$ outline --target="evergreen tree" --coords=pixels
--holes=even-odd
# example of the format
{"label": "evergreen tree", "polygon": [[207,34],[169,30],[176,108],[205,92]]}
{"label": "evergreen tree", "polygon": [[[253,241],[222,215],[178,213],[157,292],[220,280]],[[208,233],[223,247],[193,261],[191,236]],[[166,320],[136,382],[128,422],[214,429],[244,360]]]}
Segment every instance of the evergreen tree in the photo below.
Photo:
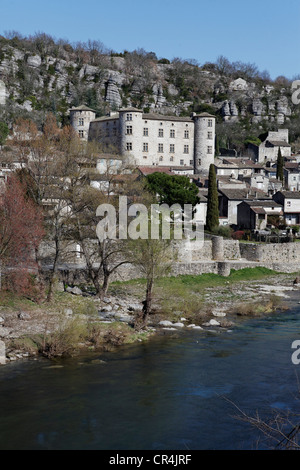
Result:
{"label": "evergreen tree", "polygon": [[186,204],[190,204],[194,207],[199,203],[198,188],[195,183],[189,181],[189,177],[182,175],[169,175],[164,173],[157,172],[147,175],[147,182],[146,187],[149,191],[158,196],[159,202],[161,204],[165,203],[170,206],[177,203],[183,207]]}
{"label": "evergreen tree", "polygon": [[284,163],[284,159],[283,159],[280,147],[279,147],[278,151],[277,164],[276,178],[281,181],[283,182],[284,172],[283,174]]}
{"label": "evergreen tree", "polygon": [[213,164],[211,164],[209,169],[208,192],[207,211],[206,224],[206,228],[208,231],[212,231],[219,226],[219,217],[218,196],[217,185],[215,169]]}

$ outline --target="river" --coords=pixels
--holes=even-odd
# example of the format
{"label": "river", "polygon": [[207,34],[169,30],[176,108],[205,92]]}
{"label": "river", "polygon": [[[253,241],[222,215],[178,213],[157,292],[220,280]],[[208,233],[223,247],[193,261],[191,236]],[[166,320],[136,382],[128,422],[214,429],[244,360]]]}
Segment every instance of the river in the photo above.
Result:
{"label": "river", "polygon": [[122,347],[116,352],[90,354],[53,363],[46,360],[31,360],[8,364],[0,368],[0,450],[44,449],[57,450],[63,449],[150,450],[257,449],[266,448],[262,441],[258,442],[259,432],[248,423],[238,420],[235,405],[245,412],[253,415],[257,410],[262,418],[268,418],[275,409],[297,411],[298,377],[300,366],[292,363],[292,341],[300,339],[300,305],[295,301],[291,310],[258,319],[243,320],[228,331],[181,331],[175,335],[171,332],[142,343]]}

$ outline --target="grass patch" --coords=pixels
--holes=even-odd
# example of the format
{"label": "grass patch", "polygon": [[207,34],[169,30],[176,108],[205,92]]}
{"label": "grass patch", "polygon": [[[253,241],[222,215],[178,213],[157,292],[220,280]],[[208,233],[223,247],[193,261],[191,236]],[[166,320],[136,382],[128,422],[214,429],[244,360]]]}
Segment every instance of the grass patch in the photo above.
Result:
{"label": "grass patch", "polygon": [[[245,268],[238,270],[231,270],[230,276],[226,277],[211,273],[207,273],[196,275],[184,275],[164,277],[156,280],[154,290],[154,301],[156,305],[156,313],[174,321],[178,320],[179,315],[183,316],[189,321],[194,322],[205,317],[210,314],[212,308],[205,294],[213,292],[210,297],[212,301],[217,301],[221,302],[226,298],[233,301],[240,299],[231,290],[231,286],[237,283],[257,280],[282,274],[267,268],[259,267],[253,268]],[[115,295],[134,295],[138,296],[142,299],[145,294],[146,279],[136,279],[123,282],[113,282],[109,291]]]}
{"label": "grass patch", "polygon": [[272,294],[269,298],[263,301],[245,302],[234,305],[230,311],[230,313],[235,314],[241,316],[259,316],[263,314],[275,313],[278,309],[283,310],[287,308],[282,304],[282,299],[276,295]]}

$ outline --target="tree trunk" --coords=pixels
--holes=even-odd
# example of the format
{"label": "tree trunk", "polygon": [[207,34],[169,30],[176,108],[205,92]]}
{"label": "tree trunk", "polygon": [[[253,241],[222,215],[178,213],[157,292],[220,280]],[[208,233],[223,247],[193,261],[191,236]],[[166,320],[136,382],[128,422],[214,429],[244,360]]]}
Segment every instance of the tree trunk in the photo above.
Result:
{"label": "tree trunk", "polygon": [[99,296],[103,301],[103,299],[107,292],[109,284],[109,280],[110,272],[103,270],[103,275],[104,275],[102,287],[100,289]]}
{"label": "tree trunk", "polygon": [[52,300],[53,292],[54,277],[56,270],[58,260],[59,256],[59,244],[58,240],[55,240],[55,255],[52,268],[50,275],[49,285],[48,290],[47,298],[47,302],[49,302]]}
{"label": "tree trunk", "polygon": [[145,300],[143,303],[143,316],[142,318],[143,322],[143,326],[145,326],[147,325],[148,317],[151,311],[152,301],[153,280],[153,278],[152,277],[147,281],[146,296]]}

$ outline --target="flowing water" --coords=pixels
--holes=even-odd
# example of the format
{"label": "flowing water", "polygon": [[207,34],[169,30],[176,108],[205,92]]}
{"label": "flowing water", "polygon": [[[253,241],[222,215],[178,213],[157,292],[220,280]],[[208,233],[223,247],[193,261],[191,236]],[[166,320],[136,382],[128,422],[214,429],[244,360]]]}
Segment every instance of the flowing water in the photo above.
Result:
{"label": "flowing water", "polygon": [[[88,355],[53,363],[43,360],[12,363],[0,368],[0,449],[78,449],[141,450],[248,449],[257,448],[258,431],[245,422],[238,420],[235,405],[245,412],[253,415],[257,410],[262,418],[267,418],[276,410],[298,412],[298,375],[300,367],[292,363],[292,341],[300,339],[300,306],[295,302],[291,310],[261,319],[244,320],[230,331],[181,331],[177,334],[167,333],[144,343],[123,347],[116,352]],[[264,448],[263,444],[258,444],[258,448]]]}

